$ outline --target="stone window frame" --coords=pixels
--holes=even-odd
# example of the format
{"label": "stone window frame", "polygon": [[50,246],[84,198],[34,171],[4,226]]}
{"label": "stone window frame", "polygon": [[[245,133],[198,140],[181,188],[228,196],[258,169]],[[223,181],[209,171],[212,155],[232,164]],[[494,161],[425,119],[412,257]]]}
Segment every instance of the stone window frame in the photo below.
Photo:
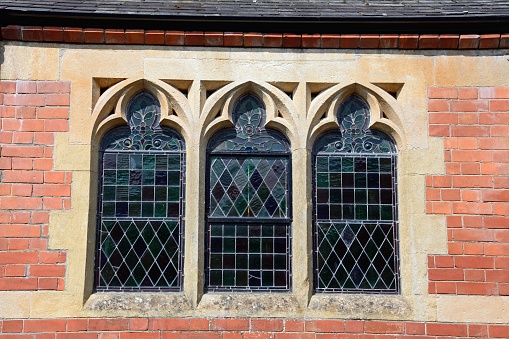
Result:
{"label": "stone window frame", "polygon": [[[293,290],[288,293],[255,294],[241,293],[203,293],[203,275],[198,268],[203,267],[203,215],[204,169],[199,166],[186,166],[186,177],[193,185],[186,185],[186,230],[183,292],[170,293],[92,293],[90,280],[94,270],[90,262],[92,244],[77,246],[73,250],[86,261],[83,263],[73,260],[73,255],[69,255],[68,286],[72,286],[69,291],[74,297],[66,301],[85,316],[98,316],[109,314],[194,316],[198,314],[214,316],[287,316],[291,313],[309,316],[324,316],[332,318],[349,318],[356,317],[390,319],[402,319],[423,313],[415,306],[423,300],[431,300],[427,295],[425,281],[417,282],[413,270],[415,260],[404,245],[401,252],[402,286],[400,295],[313,295],[311,284],[311,206],[306,198],[311,192],[311,146],[318,135],[324,131],[338,127],[333,115],[343,98],[354,93],[366,100],[372,113],[370,126],[389,134],[395,141],[400,152],[398,171],[408,182],[419,182],[408,176],[413,157],[407,153],[401,106],[392,95],[375,85],[354,83],[329,85],[301,82],[290,89],[284,84],[249,81],[229,81],[134,79],[112,81],[106,90],[91,93],[93,109],[91,120],[94,124],[84,130],[93,146],[73,144],[64,135],[56,142],[91,154],[90,164],[78,164],[83,170],[83,176],[76,176],[76,185],[90,186],[90,197],[96,192],[91,184],[97,182],[93,155],[99,139],[105,131],[119,123],[128,97],[143,88],[152,91],[160,101],[163,114],[162,123],[176,130],[184,138],[187,148],[187,163],[204,164],[206,144],[213,133],[226,126],[231,126],[231,109],[237,97],[250,91],[260,96],[267,107],[267,127],[274,128],[288,137],[292,147],[294,225],[293,242],[293,263],[299,263],[302,269],[293,271]],[[88,205],[88,209],[77,209],[71,212],[78,216],[88,215],[88,234],[94,233],[92,217],[95,213],[94,201],[87,196],[72,196],[82,206]],[[406,203],[400,209],[401,242],[408,242],[412,239],[405,225],[410,222]],[[57,235],[54,242],[63,248],[74,248]],[[420,197],[407,188],[405,192],[411,201],[419,201]],[[63,223],[63,215],[58,215],[52,220]],[[77,168],[69,158],[65,167]],[[426,271],[425,263],[418,263],[419,271]],[[57,145],[57,158],[65,157]],[[438,143],[431,145],[433,150],[439,149]],[[403,182],[398,191],[406,186]]]}

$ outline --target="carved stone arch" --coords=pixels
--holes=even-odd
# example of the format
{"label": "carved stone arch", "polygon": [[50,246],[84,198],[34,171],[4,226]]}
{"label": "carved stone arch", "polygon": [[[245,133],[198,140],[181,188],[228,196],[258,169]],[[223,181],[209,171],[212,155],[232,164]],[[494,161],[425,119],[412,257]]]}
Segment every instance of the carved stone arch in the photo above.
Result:
{"label": "carved stone arch", "polygon": [[99,99],[93,110],[92,117],[94,124],[91,134],[91,139],[96,142],[109,130],[114,127],[128,123],[125,115],[126,109],[131,98],[136,94],[144,90],[149,92],[157,98],[161,107],[161,119],[160,124],[174,129],[180,133],[186,140],[189,136],[189,121],[188,117],[191,111],[187,98],[179,91],[170,85],[160,80],[140,79],[127,79],[109,88]]}
{"label": "carved stone arch", "polygon": [[201,117],[202,129],[201,137],[205,143],[214,133],[220,129],[233,126],[232,119],[233,108],[238,98],[245,94],[250,92],[255,94],[261,99],[265,106],[266,116],[266,127],[280,131],[287,137],[292,145],[296,144],[295,121],[295,108],[293,103],[286,94],[276,87],[264,82],[259,82],[247,81],[245,82],[236,82],[223,87],[208,98],[203,108]]}
{"label": "carved stone arch", "polygon": [[[350,83],[346,85],[336,85],[321,93],[311,104],[308,112],[308,116],[307,120],[309,125],[307,142],[307,146],[311,147],[318,136],[328,130],[334,129],[339,127],[337,119],[337,111],[344,100],[351,95],[355,95],[363,99],[368,105],[370,112],[370,119],[369,128],[378,130],[390,136],[396,143],[399,149],[404,149],[406,146],[406,140],[402,120],[403,115],[401,107],[395,98],[380,88],[371,84]],[[321,119],[324,109],[326,110],[325,118]]]}

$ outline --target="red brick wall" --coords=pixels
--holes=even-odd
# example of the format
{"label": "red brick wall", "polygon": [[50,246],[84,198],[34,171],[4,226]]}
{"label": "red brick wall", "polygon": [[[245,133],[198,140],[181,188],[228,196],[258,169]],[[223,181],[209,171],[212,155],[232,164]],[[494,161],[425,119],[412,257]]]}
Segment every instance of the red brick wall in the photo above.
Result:
{"label": "red brick wall", "polygon": [[48,250],[48,233],[49,211],[54,210],[70,209],[70,185],[72,178],[71,172],[54,171],[53,150],[55,133],[68,131],[69,99],[70,84],[65,82],[25,81],[1,81],[0,86],[0,246],[0,290],[63,290],[64,284],[66,252]]}
{"label": "red brick wall", "polygon": [[445,215],[447,225],[448,255],[429,256],[429,292],[442,294],[509,295],[509,87],[461,87],[428,88],[429,135],[435,137],[443,137],[445,152],[445,175],[431,175],[426,178],[427,213]]}
{"label": "red brick wall", "polygon": [[242,318],[237,319],[173,318],[130,318],[84,319],[52,319],[6,320],[0,321],[0,338],[33,339],[168,339],[293,339],[435,339],[472,338],[508,338],[509,325],[466,324],[405,322],[391,321],[329,320],[266,319],[254,318],[250,319]]}

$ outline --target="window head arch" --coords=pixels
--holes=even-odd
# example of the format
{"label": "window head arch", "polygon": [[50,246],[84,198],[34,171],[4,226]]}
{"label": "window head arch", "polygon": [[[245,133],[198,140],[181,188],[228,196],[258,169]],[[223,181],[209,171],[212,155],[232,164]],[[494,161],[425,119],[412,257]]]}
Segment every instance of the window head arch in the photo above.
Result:
{"label": "window head arch", "polygon": [[393,140],[383,133],[369,129],[369,109],[367,104],[358,96],[349,96],[339,107],[337,117],[340,126],[338,130],[327,132],[316,140],[313,151],[314,231],[314,289],[319,292],[376,292],[397,293],[399,288],[399,270],[397,224],[397,151]]}
{"label": "window head arch", "polygon": [[289,290],[291,254],[290,247],[290,219],[291,215],[290,200],[290,147],[285,137],[279,133],[265,128],[265,108],[261,100],[253,94],[249,93],[240,97],[235,103],[232,115],[234,128],[223,129],[214,134],[209,142],[207,156],[208,177],[207,188],[206,287],[209,291],[224,291],[237,290],[252,291]]}
{"label": "window head arch", "polygon": [[159,103],[153,95],[147,92],[142,92],[135,95],[129,102],[125,114],[129,124],[111,129],[101,140],[99,159],[99,196],[96,255],[96,269],[95,290],[100,291],[135,291],[180,290],[182,283],[182,263],[184,192],[185,144],[180,135],[172,129],[159,126],[161,113]]}

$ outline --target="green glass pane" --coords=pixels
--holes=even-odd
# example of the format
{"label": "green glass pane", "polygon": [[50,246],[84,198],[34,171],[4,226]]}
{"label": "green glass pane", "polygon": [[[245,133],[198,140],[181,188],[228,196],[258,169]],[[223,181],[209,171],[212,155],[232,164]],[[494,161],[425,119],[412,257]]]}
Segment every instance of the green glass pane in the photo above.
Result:
{"label": "green glass pane", "polygon": [[129,189],[129,200],[132,201],[141,201],[141,187],[139,186],[130,186]]}
{"label": "green glass pane", "polygon": [[222,231],[222,226],[220,225],[211,225],[210,228],[210,232],[211,236],[218,236],[218,237],[222,236],[223,232]]}
{"label": "green glass pane", "polygon": [[153,217],[154,215],[154,204],[150,202],[148,203],[142,203],[142,216],[145,217]]}
{"label": "green glass pane", "polygon": [[392,171],[392,163],[391,158],[380,158],[380,172],[384,172],[391,173]]}
{"label": "green glass pane", "polygon": [[166,217],[167,213],[167,207],[165,203],[160,203],[158,202],[154,204],[155,206],[155,214],[154,212],[155,217]]}
{"label": "green glass pane", "polygon": [[235,271],[230,270],[226,270],[224,271],[223,272],[223,285],[226,286],[235,286]]}
{"label": "green glass pane", "polygon": [[367,177],[365,173],[355,173],[354,176],[354,184],[356,188],[365,188],[366,186],[367,181]]}
{"label": "green glass pane", "polygon": [[166,170],[168,165],[168,160],[167,162],[168,156],[164,155],[157,155],[156,158],[155,165],[155,169],[158,170]]}
{"label": "green glass pane", "polygon": [[316,160],[316,168],[317,172],[328,172],[328,157],[317,157]]}
{"label": "green glass pane", "polygon": [[341,157],[335,157],[331,156],[329,159],[329,172],[341,172],[342,170],[341,162]]}
{"label": "green glass pane", "polygon": [[380,206],[378,205],[368,205],[368,218],[371,220],[379,220],[380,218]]}
{"label": "green glass pane", "polygon": [[326,173],[318,173],[317,176],[317,184],[316,182],[317,187],[321,188],[325,187],[329,187],[329,175]]}
{"label": "green glass pane", "polygon": [[128,185],[129,183],[129,170],[118,170],[117,173],[117,180],[116,184],[119,185]]}
{"label": "green glass pane", "polygon": [[343,157],[342,160],[342,166],[343,172],[353,172],[354,168],[354,163],[353,158],[345,157]]}
{"label": "green glass pane", "polygon": [[223,241],[223,252],[226,253],[235,253],[235,238],[224,238]]}
{"label": "green glass pane", "polygon": [[118,154],[117,157],[117,168],[120,169],[129,169],[129,155],[127,154]]}
{"label": "green glass pane", "polygon": [[155,169],[155,155],[143,155],[143,169],[148,170],[150,169],[151,170]]}
{"label": "green glass pane", "polygon": [[180,166],[180,156],[178,155],[169,155],[168,158],[168,170],[173,171],[180,171],[181,167]]}
{"label": "green glass pane", "polygon": [[367,158],[367,171],[370,172],[379,172],[379,159],[377,158]]}
{"label": "green glass pane", "polygon": [[103,209],[102,213],[103,217],[113,217],[115,214],[115,202],[103,202]]}
{"label": "green glass pane", "polygon": [[115,186],[105,186],[103,189],[103,201],[112,201],[116,200],[115,192],[116,192]]}
{"label": "green glass pane", "polygon": [[341,190],[339,189],[331,189],[329,195],[330,204],[331,203],[341,203],[342,201],[342,197]]}
{"label": "green glass pane", "polygon": [[145,185],[154,185],[154,176],[155,172],[153,171],[144,171],[146,170],[142,171],[142,184]]}
{"label": "green glass pane", "polygon": [[358,204],[363,204],[367,203],[367,190],[357,189],[355,191],[355,203]]}
{"label": "green glass pane", "polygon": [[132,169],[142,169],[143,164],[142,159],[142,155],[138,154],[134,154],[130,155],[130,164],[129,168]]}
{"label": "green glass pane", "polygon": [[104,170],[103,179],[103,184],[106,185],[116,185],[117,183],[116,170]]}
{"label": "green glass pane", "polygon": [[224,225],[223,228],[224,236],[227,237],[234,237],[236,234],[236,227],[233,225]]}
{"label": "green glass pane", "polygon": [[388,205],[382,205],[381,208],[381,220],[392,220],[393,218],[393,210],[392,206]]}
{"label": "green glass pane", "polygon": [[129,216],[132,217],[140,217],[141,215],[141,203],[129,203]]}
{"label": "green glass pane", "polygon": [[365,205],[359,205],[355,206],[355,215],[357,220],[366,220],[367,218],[367,206]]}
{"label": "green glass pane", "polygon": [[168,187],[168,198],[167,196],[168,201],[175,202],[179,201],[180,197],[180,187],[176,186],[172,186],[174,187]]}
{"label": "green glass pane", "polygon": [[155,189],[155,200],[158,201],[166,201],[167,199],[167,191],[166,187],[156,186]]}
{"label": "green glass pane", "polygon": [[329,174],[330,186],[332,188],[337,188],[341,187],[341,173],[331,173]]}
{"label": "green glass pane", "polygon": [[168,185],[176,185],[174,186],[180,185],[181,178],[180,176],[180,172],[178,171],[169,171],[168,174]]}
{"label": "green glass pane", "polygon": [[128,199],[129,193],[128,186],[117,186],[116,189],[116,199],[119,201],[127,201]]}

